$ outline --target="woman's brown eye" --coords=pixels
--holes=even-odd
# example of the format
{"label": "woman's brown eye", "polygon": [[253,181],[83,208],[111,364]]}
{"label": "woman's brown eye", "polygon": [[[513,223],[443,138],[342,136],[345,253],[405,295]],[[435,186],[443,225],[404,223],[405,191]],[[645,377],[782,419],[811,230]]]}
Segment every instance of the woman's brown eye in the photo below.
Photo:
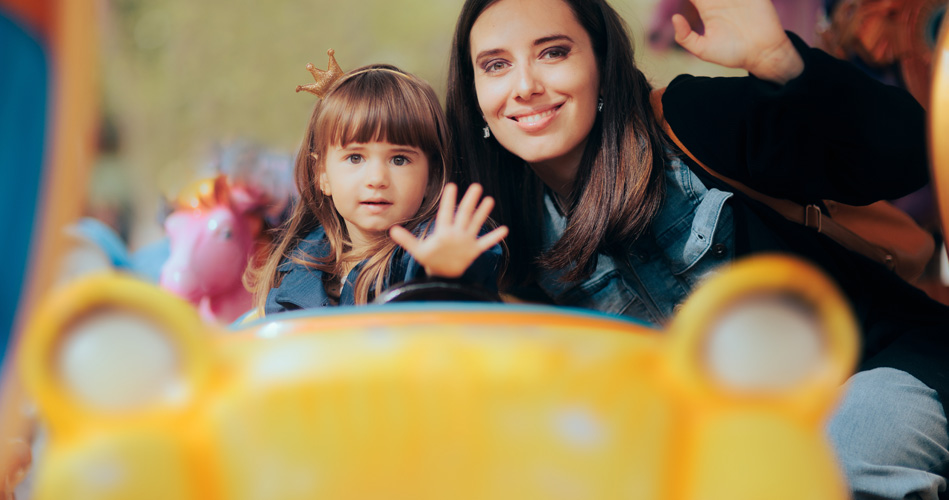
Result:
{"label": "woman's brown eye", "polygon": [[559,48],[551,48],[543,54],[543,57],[550,59],[553,59],[565,57],[569,53],[569,49]]}
{"label": "woman's brown eye", "polygon": [[492,61],[487,64],[484,69],[488,72],[493,72],[502,70],[505,66],[505,63],[502,61]]}

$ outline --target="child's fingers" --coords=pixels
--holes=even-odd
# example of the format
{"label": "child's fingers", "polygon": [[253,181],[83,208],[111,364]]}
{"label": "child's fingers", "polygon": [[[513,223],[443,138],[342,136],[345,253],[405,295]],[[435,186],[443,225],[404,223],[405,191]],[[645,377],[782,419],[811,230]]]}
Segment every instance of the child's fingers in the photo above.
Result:
{"label": "child's fingers", "polygon": [[499,226],[499,227],[484,235],[477,240],[477,248],[481,254],[502,241],[508,234],[508,230],[507,226]]}
{"label": "child's fingers", "polygon": [[480,184],[474,183],[468,189],[459,204],[455,219],[455,223],[462,228],[468,227],[471,219],[471,215],[475,210],[483,190]]}
{"label": "child's fingers", "polygon": [[457,186],[453,183],[447,183],[443,189],[439,208],[436,214],[435,223],[436,231],[439,226],[446,227],[452,224],[454,219],[455,203],[457,192]]}
{"label": "child's fingers", "polygon": [[392,226],[389,231],[389,234],[392,240],[402,247],[408,252],[414,256],[417,252],[418,248],[421,243],[410,231],[401,226]]}
{"label": "child's fingers", "polygon": [[477,234],[489,216],[494,206],[494,199],[490,197],[485,197],[474,213],[469,224],[469,232],[474,232],[470,234],[478,235]]}

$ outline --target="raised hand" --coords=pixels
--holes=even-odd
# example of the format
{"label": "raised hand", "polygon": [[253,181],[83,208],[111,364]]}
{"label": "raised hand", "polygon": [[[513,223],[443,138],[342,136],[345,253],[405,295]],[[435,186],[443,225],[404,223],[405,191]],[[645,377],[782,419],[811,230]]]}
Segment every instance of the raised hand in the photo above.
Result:
{"label": "raised hand", "polygon": [[698,35],[681,14],[675,14],[672,18],[676,41],[687,50],[703,60],[728,67],[744,69],[759,78],[781,84],[798,76],[803,70],[803,61],[784,31],[771,0],[692,0],[704,24],[704,34]]}
{"label": "raised hand", "polygon": [[493,208],[494,202],[490,196],[481,200],[482,188],[479,184],[471,185],[456,208],[457,185],[449,183],[444,188],[432,232],[420,239],[401,226],[393,226],[390,230],[390,237],[408,252],[422,265],[429,276],[456,278],[461,276],[479,255],[500,242],[508,233],[507,226],[501,226],[484,235],[479,238],[479,232]]}

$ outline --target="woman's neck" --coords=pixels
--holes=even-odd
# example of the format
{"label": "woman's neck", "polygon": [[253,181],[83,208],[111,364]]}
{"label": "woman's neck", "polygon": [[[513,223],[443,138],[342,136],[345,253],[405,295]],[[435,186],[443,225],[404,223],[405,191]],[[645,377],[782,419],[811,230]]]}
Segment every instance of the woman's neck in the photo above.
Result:
{"label": "woman's neck", "polygon": [[557,194],[562,200],[568,200],[572,195],[584,149],[582,145],[566,155],[556,158],[528,164],[541,181]]}

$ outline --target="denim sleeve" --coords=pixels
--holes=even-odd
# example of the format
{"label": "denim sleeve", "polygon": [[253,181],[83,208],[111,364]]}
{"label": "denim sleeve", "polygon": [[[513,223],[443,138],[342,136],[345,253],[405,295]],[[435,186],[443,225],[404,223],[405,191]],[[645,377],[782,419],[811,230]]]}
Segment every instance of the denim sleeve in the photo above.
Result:
{"label": "denim sleeve", "polygon": [[308,268],[299,264],[285,262],[278,272],[282,272],[283,276],[280,285],[270,290],[266,299],[265,314],[270,314],[287,311],[330,306],[330,302],[323,286],[322,273],[318,270]]}
{"label": "denim sleeve", "polygon": [[389,285],[394,285],[403,282],[408,282],[420,278],[424,278],[426,274],[423,266],[416,261],[408,252],[399,247],[394,254],[392,263],[390,269],[390,281]]}
{"label": "denim sleeve", "polygon": [[503,251],[500,245],[496,244],[491,248],[480,255],[471,265],[463,275],[461,279],[474,283],[491,292],[498,292],[498,277],[500,273],[500,268],[503,256]]}
{"label": "denim sleeve", "polygon": [[[296,261],[285,258],[278,267],[277,272],[281,274],[280,284],[271,289],[267,295],[265,307],[265,315],[280,312],[330,306],[330,301],[323,285],[323,273],[314,267],[310,267]],[[316,256],[325,255],[328,251],[329,245],[324,239],[325,234],[321,228],[317,228],[299,242],[293,252],[296,257],[305,261],[309,261]]]}

